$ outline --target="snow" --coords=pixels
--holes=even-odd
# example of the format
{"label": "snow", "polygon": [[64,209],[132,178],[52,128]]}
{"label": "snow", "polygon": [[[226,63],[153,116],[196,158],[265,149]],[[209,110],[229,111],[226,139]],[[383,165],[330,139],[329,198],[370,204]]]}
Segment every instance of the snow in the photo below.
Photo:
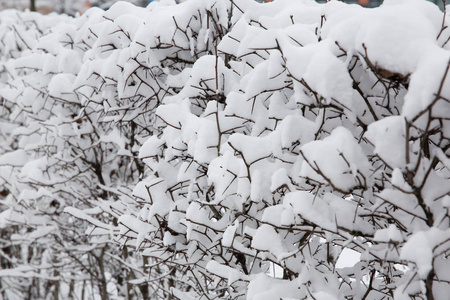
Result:
{"label": "snow", "polygon": [[373,240],[379,242],[388,242],[399,243],[403,241],[404,241],[404,239],[400,231],[395,225],[391,224],[388,228],[382,229],[377,230],[376,232]]}
{"label": "snow", "polygon": [[387,5],[376,9],[376,19],[371,20],[370,15],[366,16],[366,20],[360,28],[354,44],[361,45],[357,50],[361,52],[365,51],[372,64],[395,73],[399,73],[405,75],[409,74],[416,70],[416,63],[426,50],[429,45],[435,45],[436,41],[434,37],[437,36],[437,30],[426,16],[414,6],[391,6]]}
{"label": "snow", "polygon": [[[0,227],[8,240],[23,244],[21,254],[11,254],[11,275],[54,280],[29,268],[29,257],[46,252],[44,261],[56,257],[67,266],[79,266],[75,258],[90,259],[103,244],[112,271],[126,264],[136,275],[133,284],[148,284],[165,299],[171,293],[181,299],[219,298],[240,299],[358,299],[364,297],[372,273],[376,275],[372,287],[397,299],[425,298],[425,283],[432,269],[435,273],[435,298],[445,297],[449,279],[447,258],[450,235],[448,224],[450,163],[448,157],[450,104],[448,22],[436,5],[420,0],[387,0],[380,8],[368,9],[335,1],[320,4],[306,0],[282,0],[261,4],[250,0],[216,1],[190,0],[179,5],[170,0],[154,2],[145,9],[120,1],[106,11],[94,7],[78,18],[0,11],[0,120]],[[124,297],[116,271],[105,274],[112,299]],[[90,281],[89,273],[61,270],[59,282]],[[167,278],[185,282],[168,291],[158,288]],[[153,278],[156,265],[171,272]],[[75,241],[63,231],[74,230]],[[95,296],[97,287],[85,287]],[[374,289],[366,298],[377,298]],[[66,285],[59,296],[69,293]],[[127,247],[121,255],[117,247]]]}
{"label": "snow", "polygon": [[79,219],[86,220],[90,222],[92,224],[98,227],[106,229],[110,229],[110,226],[104,224],[88,214],[82,210],[72,207],[66,207],[64,210],[64,212],[69,214]]}
{"label": "snow", "polygon": [[66,95],[71,93],[73,90],[73,83],[76,77],[70,74],[56,74],[51,80],[48,86],[49,92],[49,94],[55,97],[61,98],[65,98]]}
{"label": "snow", "polygon": [[[430,47],[427,55],[423,55],[418,62],[418,70],[411,75],[410,88],[405,98],[405,104],[403,108],[402,114],[409,120],[416,118],[421,111],[435,101],[442,81],[445,81],[441,92],[441,96],[448,97],[450,90],[448,83],[450,79],[449,77],[443,78],[446,68],[450,61],[450,53],[447,51],[438,47]],[[433,110],[433,113],[440,115],[448,115],[448,107],[445,105],[440,105]]]}
{"label": "snow", "polygon": [[252,247],[261,251],[267,251],[274,255],[278,257],[282,255],[287,252],[284,248],[282,244],[282,239],[277,233],[272,226],[264,224],[257,229],[252,241]]}
{"label": "snow", "polygon": [[24,222],[25,220],[24,216],[19,213],[15,211],[11,208],[7,209],[6,209],[1,212],[0,213],[0,228],[7,228],[9,225],[11,221],[20,222]]}
{"label": "snow", "polygon": [[6,153],[0,156],[0,167],[3,166],[8,166],[19,167],[24,166],[27,161],[28,161],[29,157],[26,152],[22,149]]}
{"label": "snow", "polygon": [[232,148],[240,152],[247,164],[251,165],[251,164],[264,157],[270,156],[271,152],[271,139],[266,138],[262,139],[257,137],[253,137],[241,134],[234,134],[228,139],[228,143],[230,144]]}
{"label": "snow", "polygon": [[321,291],[314,293],[314,298],[318,300],[327,300],[327,299],[331,300],[335,300],[339,299],[337,298],[333,295],[327,292]]}
{"label": "snow", "polygon": [[221,242],[224,247],[232,247],[234,238],[235,236],[236,230],[239,224],[236,221],[232,226],[228,226],[224,233],[222,237],[222,241]]}
{"label": "snow", "polygon": [[405,136],[405,120],[400,116],[391,116],[383,119],[369,125],[368,131],[366,132],[365,136],[375,147],[375,153],[388,164],[391,168],[404,168],[406,163],[405,159],[406,145],[401,142],[398,136]]}
{"label": "snow", "polygon": [[32,239],[37,239],[45,236],[49,234],[57,229],[55,226],[42,226],[37,229],[29,234],[29,237]]}
{"label": "snow", "polygon": [[238,270],[222,265],[215,261],[210,261],[206,266],[207,271],[223,278],[226,278],[230,284],[235,282],[239,280],[248,280],[248,277],[238,271]]}
{"label": "snow", "polygon": [[345,127],[338,127],[327,137],[322,140],[310,142],[301,148],[302,154],[305,159],[302,165],[302,169],[299,175],[323,182],[333,182],[335,187],[344,191],[349,190],[356,185],[363,182],[369,178],[368,170],[370,169],[367,159],[362,149],[353,136]]}
{"label": "snow", "polygon": [[[346,65],[321,44],[315,45],[308,45],[303,48],[311,57],[309,60],[303,75],[296,65],[291,66],[289,64],[288,67],[297,78],[303,78],[307,83],[309,87],[325,98],[326,103],[329,104],[332,98],[336,99],[351,111],[352,111],[352,102],[350,100],[352,96],[352,81],[346,70],[347,69]],[[297,53],[297,55],[304,55],[301,53]]]}
{"label": "snow", "polygon": [[438,245],[450,238],[450,230],[443,230],[433,227],[426,231],[419,231],[415,233],[410,237],[401,250],[400,257],[405,260],[413,262],[417,267],[420,278],[425,279],[433,267],[433,263],[435,256],[435,251]]}
{"label": "snow", "polygon": [[161,149],[164,144],[164,140],[162,140],[155,136],[153,136],[148,139],[145,142],[141,147],[139,151],[139,158],[141,159],[145,159],[151,157],[156,156],[161,153]]}
{"label": "snow", "polygon": [[298,288],[298,283],[295,281],[285,281],[271,278],[264,274],[258,274],[250,283],[248,287],[247,300],[267,300],[279,298],[286,299],[299,297],[299,295],[303,294]]}
{"label": "snow", "polygon": [[327,203],[321,199],[316,197],[312,193],[297,191],[287,194],[283,203],[285,207],[291,207],[294,213],[299,215],[303,218],[315,224],[321,224],[321,226],[327,230],[335,232],[337,230],[335,222],[334,215]]}
{"label": "snow", "polygon": [[[314,138],[314,133],[316,132],[317,128],[316,124],[307,119],[300,115],[289,115],[284,117],[278,126],[278,131],[280,134],[280,141],[282,147],[290,147],[294,142],[299,141],[303,145],[313,140]],[[299,127],[302,130],[298,130]]]}

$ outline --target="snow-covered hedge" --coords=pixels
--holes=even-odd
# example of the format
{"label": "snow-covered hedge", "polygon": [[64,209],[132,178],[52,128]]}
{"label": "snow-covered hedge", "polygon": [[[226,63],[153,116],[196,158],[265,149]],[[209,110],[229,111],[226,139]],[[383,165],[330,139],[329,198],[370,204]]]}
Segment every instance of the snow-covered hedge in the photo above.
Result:
{"label": "snow-covered hedge", "polygon": [[250,0],[190,0],[177,6],[173,1],[154,2],[144,9],[121,1],[107,11],[92,8],[79,18],[48,16],[10,11],[0,12],[0,175],[1,287],[4,298],[11,299],[90,295],[104,299],[140,298],[163,299],[444,299],[450,292],[450,265],[447,258],[450,248],[450,78],[450,33],[446,17],[435,5],[423,0],[387,0],[380,8],[368,9],[335,1],[319,4],[309,0],[279,0],[263,5]]}

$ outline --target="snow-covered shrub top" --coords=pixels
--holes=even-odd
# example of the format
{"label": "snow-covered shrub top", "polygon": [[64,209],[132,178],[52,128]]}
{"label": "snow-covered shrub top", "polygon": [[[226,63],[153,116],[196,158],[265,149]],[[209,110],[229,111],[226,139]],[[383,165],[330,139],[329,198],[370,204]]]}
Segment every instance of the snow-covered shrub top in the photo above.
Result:
{"label": "snow-covered shrub top", "polygon": [[[90,224],[88,240],[81,225],[76,231],[87,240],[74,242],[93,249],[115,242],[125,249],[134,249],[144,257],[145,267],[126,267],[134,272],[133,283],[155,287],[153,294],[140,288],[140,293],[146,297],[190,299],[443,299],[449,294],[450,270],[446,257],[450,248],[450,157],[450,81],[448,77],[450,63],[448,18],[434,5],[424,0],[387,0],[380,8],[368,9],[335,1],[320,4],[307,0],[279,0],[263,5],[250,0],[190,0],[177,6],[171,1],[154,2],[144,9],[121,1],[107,11],[93,8],[77,19],[52,19],[8,11],[0,14],[0,64],[0,95],[3,102],[0,157],[0,180],[6,192],[2,204],[8,208],[0,215],[0,228],[25,223],[33,229],[26,233],[29,241],[51,239],[83,220]],[[113,278],[117,298],[121,296],[120,280]],[[343,259],[351,252],[358,260],[348,264]],[[71,261],[73,254],[59,258]],[[132,259],[126,255],[120,262]]]}

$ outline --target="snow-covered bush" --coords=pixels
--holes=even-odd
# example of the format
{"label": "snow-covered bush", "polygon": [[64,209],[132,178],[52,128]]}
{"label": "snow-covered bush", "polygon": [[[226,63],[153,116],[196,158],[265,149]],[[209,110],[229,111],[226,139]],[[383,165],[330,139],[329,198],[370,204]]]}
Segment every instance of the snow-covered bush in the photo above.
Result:
{"label": "snow-covered bush", "polygon": [[380,8],[368,9],[333,1],[321,5],[309,0],[279,0],[263,5],[250,0],[190,0],[177,6],[172,0],[153,3],[144,9],[122,2],[105,11],[95,8],[75,19],[3,12],[9,21],[0,24],[0,86],[0,95],[3,102],[0,152],[2,287],[37,297],[90,294],[103,299],[129,297],[159,299],[443,299],[450,291],[450,265],[447,258],[450,248],[450,149],[450,57],[448,20],[436,6],[423,0],[387,0]]}
{"label": "snow-covered bush", "polygon": [[[14,11],[5,11],[2,26],[4,45],[1,64],[2,72],[2,85],[0,90],[3,106],[2,116],[7,127],[1,127],[2,138],[5,142],[0,161],[0,178],[3,192],[1,224],[5,264],[2,268],[0,277],[6,281],[5,297],[9,299],[44,298],[51,294],[55,299],[62,295],[97,295],[102,299],[109,299],[108,295],[132,293],[127,287],[127,280],[133,276],[131,268],[122,265],[122,257],[128,255],[112,244],[111,225],[118,216],[113,213],[116,208],[123,212],[124,201],[109,205],[108,200],[114,197],[112,187],[123,187],[122,194],[129,194],[131,190],[127,185],[137,180],[136,167],[130,165],[130,157],[116,155],[124,144],[119,137],[118,129],[100,120],[103,114],[102,109],[85,101],[82,93],[89,82],[80,83],[75,89],[87,51],[95,51],[95,31],[92,27],[101,30],[113,21],[104,22],[103,11],[94,9],[90,14],[78,19],[55,15],[44,17],[38,14],[19,14]],[[88,223],[63,212],[70,205],[72,214],[90,220],[94,216],[105,225],[94,232],[87,227]],[[109,213],[102,215],[104,209]]]}
{"label": "snow-covered bush", "polygon": [[[0,175],[2,186],[2,206],[1,225],[5,263],[0,276],[8,287],[4,293],[6,297],[29,298],[41,298],[47,295],[82,295],[89,293],[105,299],[112,295],[132,297],[136,293],[148,299],[149,287],[141,284],[137,293],[128,283],[142,273],[148,258],[132,258],[126,245],[120,252],[112,240],[116,234],[117,219],[120,215],[139,210],[131,197],[133,187],[144,173],[144,165],[138,158],[139,148],[147,137],[154,134],[152,127],[155,109],[166,95],[175,93],[182,87],[166,81],[169,76],[179,73],[205,53],[213,53],[217,40],[227,32],[231,19],[222,25],[218,23],[219,15],[228,17],[227,6],[210,4],[206,5],[199,1],[196,5],[185,5],[182,10],[173,10],[173,3],[155,4],[147,11],[127,3],[119,3],[106,12],[99,9],[92,9],[78,19],[55,16],[43,17],[36,14],[20,14],[14,11],[5,11],[1,29],[4,34],[1,95],[3,104],[2,117],[2,139],[5,143],[1,150]],[[168,291],[159,288],[159,281],[154,281],[156,293],[164,296]],[[16,35],[10,33],[18,27]],[[161,272],[154,268],[153,273]]]}

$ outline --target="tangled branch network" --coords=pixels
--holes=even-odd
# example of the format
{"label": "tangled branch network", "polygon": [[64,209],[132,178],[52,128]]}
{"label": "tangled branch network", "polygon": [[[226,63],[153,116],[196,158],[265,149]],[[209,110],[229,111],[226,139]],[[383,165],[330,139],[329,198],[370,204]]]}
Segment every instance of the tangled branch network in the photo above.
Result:
{"label": "tangled branch network", "polygon": [[308,0],[279,0],[263,4],[248,0],[189,0],[181,4],[166,0],[142,8],[120,1],[106,11],[94,7],[78,18],[5,10],[0,13],[0,299],[245,299],[249,300],[296,299],[447,299],[450,292],[450,73],[450,33],[447,12],[425,0],[386,0],[380,8],[368,9],[332,0],[322,5]]}

